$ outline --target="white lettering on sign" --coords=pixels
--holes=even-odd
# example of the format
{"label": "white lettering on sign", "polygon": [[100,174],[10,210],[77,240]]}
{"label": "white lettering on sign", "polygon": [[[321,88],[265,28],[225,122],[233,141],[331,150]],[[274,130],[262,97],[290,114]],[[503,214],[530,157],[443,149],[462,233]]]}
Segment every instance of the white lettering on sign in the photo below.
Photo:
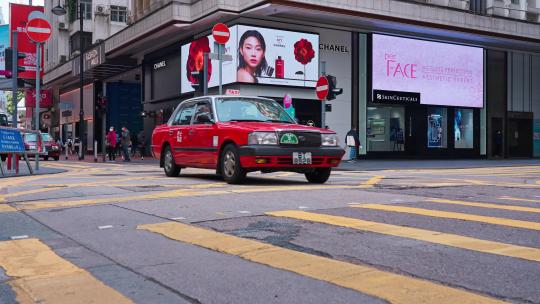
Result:
{"label": "white lettering on sign", "polygon": [[153,66],[154,70],[160,69],[161,68],[166,67],[166,61],[160,61],[162,62],[155,63]]}

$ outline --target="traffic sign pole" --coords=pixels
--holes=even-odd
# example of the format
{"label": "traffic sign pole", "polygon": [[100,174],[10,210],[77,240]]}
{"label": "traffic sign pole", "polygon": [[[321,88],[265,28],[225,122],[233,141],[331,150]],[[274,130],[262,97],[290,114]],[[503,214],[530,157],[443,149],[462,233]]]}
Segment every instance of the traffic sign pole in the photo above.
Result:
{"label": "traffic sign pole", "polygon": [[[38,136],[39,136],[40,124],[39,120],[40,118],[40,103],[41,97],[40,86],[41,76],[40,78],[41,70],[41,43],[37,42],[36,45],[37,60],[36,65],[37,69],[36,70],[36,90],[35,88],[36,95],[35,99],[36,103],[35,124],[35,128],[38,132]],[[39,154],[36,153],[35,158],[35,170],[39,172]],[[39,138],[36,142],[39,149]],[[44,148],[43,142],[41,147]]]}
{"label": "traffic sign pole", "polygon": [[219,63],[219,95],[222,95],[222,65],[223,61],[222,56],[222,44],[218,44]]}

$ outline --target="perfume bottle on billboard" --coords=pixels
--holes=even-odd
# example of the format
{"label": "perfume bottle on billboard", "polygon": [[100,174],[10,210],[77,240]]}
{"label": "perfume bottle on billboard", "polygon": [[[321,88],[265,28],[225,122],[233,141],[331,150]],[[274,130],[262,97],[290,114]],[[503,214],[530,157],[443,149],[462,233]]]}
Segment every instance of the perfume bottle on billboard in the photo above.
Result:
{"label": "perfume bottle on billboard", "polygon": [[280,57],[282,56],[278,56],[278,57],[275,61],[275,66],[276,78],[284,78],[284,60]]}

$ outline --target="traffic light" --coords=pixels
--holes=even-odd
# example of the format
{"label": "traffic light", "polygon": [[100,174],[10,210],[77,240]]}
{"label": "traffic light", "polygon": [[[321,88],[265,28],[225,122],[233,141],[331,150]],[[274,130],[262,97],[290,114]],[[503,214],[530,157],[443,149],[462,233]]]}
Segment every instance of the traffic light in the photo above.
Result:
{"label": "traffic light", "polygon": [[192,87],[193,87],[195,91],[202,94],[204,91],[204,79],[202,72],[203,73],[204,72],[195,70],[191,72],[191,76],[198,81],[194,85],[192,82]]}
{"label": "traffic light", "polygon": [[335,76],[330,75],[326,75],[326,77],[328,81],[328,89],[327,100],[331,100],[335,99],[337,95],[339,95],[343,93],[343,89],[341,88],[337,88],[337,80]]}
{"label": "traffic light", "polygon": [[[5,70],[10,71],[11,71],[11,76],[6,77],[11,78],[14,73],[15,75],[13,65],[14,67],[13,58],[13,49],[11,48],[6,48],[5,51]],[[26,58],[26,54],[19,52],[17,52],[17,62],[14,64],[17,68],[17,75],[20,73],[25,71],[25,68],[18,65],[18,59],[21,59]]]}

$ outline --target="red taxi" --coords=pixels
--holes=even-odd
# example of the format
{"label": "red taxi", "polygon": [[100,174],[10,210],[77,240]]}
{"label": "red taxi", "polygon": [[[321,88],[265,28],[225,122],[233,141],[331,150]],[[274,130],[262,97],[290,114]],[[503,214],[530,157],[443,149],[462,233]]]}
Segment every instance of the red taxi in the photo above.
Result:
{"label": "red taxi", "polygon": [[214,169],[229,183],[240,183],[248,172],[259,171],[265,172],[286,171],[304,173],[310,183],[323,183],[328,180],[332,168],[338,166],[344,153],[338,142],[338,138],[334,131],[297,124],[279,104],[273,100],[257,97],[221,96],[205,96],[184,101],[176,108],[168,122],[155,128],[152,135],[152,154],[158,159],[167,176],[177,176],[182,168],[191,167]]}

